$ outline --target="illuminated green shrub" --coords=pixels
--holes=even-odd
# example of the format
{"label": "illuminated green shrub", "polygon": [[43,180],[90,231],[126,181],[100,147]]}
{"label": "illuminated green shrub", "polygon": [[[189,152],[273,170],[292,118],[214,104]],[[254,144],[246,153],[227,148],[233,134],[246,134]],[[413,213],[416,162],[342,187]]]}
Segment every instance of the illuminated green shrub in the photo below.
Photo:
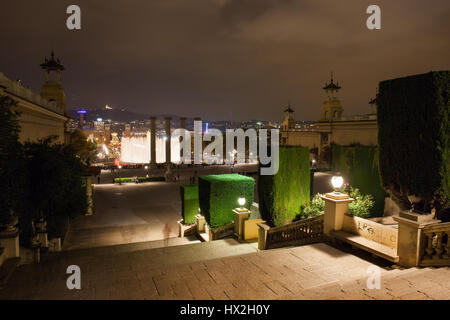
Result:
{"label": "illuminated green shrub", "polygon": [[284,225],[293,221],[297,215],[301,213],[301,208],[310,200],[310,181],[309,150],[307,147],[287,146],[289,147],[280,147],[279,152],[279,169],[276,175],[260,175],[258,181],[259,204],[262,218],[272,224],[276,226]]}
{"label": "illuminated green shrub", "polygon": [[255,181],[253,178],[237,174],[224,174],[220,175],[208,175],[199,177],[199,202],[201,210],[201,214],[204,215],[209,226],[214,229],[228,224],[234,222],[234,214],[232,210],[239,206],[237,202],[239,197],[243,197],[247,200],[245,206],[248,210],[253,202]]}
{"label": "illuminated green shrub", "polygon": [[357,145],[351,146],[332,145],[332,169],[339,172],[343,175],[345,182],[350,184],[351,186],[360,190],[362,194],[372,195],[375,202],[374,206],[370,210],[370,217],[382,216],[384,207],[384,200],[388,195],[384,190],[381,184],[378,161],[378,147]]}
{"label": "illuminated green shrub", "polygon": [[195,217],[198,213],[199,203],[199,196],[198,189],[199,191],[198,185],[181,185],[180,189],[182,208],[182,214],[183,220],[185,224],[191,224],[195,222]]}

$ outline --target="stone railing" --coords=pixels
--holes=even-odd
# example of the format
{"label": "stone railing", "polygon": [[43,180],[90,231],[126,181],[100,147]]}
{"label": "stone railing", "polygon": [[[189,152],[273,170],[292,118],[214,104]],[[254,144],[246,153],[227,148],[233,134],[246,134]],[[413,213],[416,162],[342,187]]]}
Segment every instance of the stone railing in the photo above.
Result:
{"label": "stone railing", "polygon": [[324,219],[324,215],[310,218],[282,226],[272,228],[263,223],[258,223],[259,229],[258,248],[261,250],[296,245],[300,245],[314,243],[323,241]]}
{"label": "stone railing", "polygon": [[449,239],[450,235],[450,223],[437,223],[428,225],[423,228],[424,247],[422,251],[422,255],[420,261],[420,266],[450,266],[450,243]]}
{"label": "stone railing", "polygon": [[16,81],[10,79],[0,72],[0,93],[2,88],[5,92],[17,97],[23,99],[59,114],[63,114],[62,110],[58,108],[55,102],[49,101],[43,98],[38,94],[34,92],[29,88],[23,87],[20,82]]}

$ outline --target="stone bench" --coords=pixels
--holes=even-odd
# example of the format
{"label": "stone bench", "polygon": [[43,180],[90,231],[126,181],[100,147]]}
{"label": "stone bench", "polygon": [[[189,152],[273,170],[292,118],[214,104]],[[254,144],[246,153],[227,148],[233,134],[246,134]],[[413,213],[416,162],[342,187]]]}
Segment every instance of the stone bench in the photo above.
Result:
{"label": "stone bench", "polygon": [[392,248],[377,242],[368,239],[362,236],[353,234],[343,231],[331,231],[331,235],[335,238],[339,240],[350,244],[355,247],[369,252],[384,259],[388,260],[392,262],[397,263],[399,259],[396,248]]}

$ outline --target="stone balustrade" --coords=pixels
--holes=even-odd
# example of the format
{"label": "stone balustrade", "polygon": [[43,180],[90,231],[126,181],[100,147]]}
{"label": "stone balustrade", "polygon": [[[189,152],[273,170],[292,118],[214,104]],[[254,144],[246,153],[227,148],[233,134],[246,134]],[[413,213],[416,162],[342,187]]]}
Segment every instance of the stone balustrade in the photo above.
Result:
{"label": "stone balustrade", "polygon": [[264,223],[258,223],[259,229],[258,248],[262,250],[294,245],[301,245],[319,242],[323,242],[324,224],[324,215],[320,215],[320,216],[309,218],[278,227],[271,227]]}
{"label": "stone balustrade", "polygon": [[450,235],[450,223],[437,223],[435,224],[428,225],[423,228],[424,245],[420,262],[420,266],[450,266],[450,243],[449,239]]}

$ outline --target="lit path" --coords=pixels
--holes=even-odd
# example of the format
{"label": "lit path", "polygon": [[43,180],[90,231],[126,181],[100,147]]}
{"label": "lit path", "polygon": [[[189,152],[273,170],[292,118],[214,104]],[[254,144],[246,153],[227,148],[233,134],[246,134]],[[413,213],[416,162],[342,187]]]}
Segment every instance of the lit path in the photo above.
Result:
{"label": "lit path", "polygon": [[[180,169],[180,182],[153,182],[137,184],[129,183],[120,185],[108,183],[116,173],[111,174],[107,172],[102,173],[101,184],[95,186],[94,197],[94,216],[79,216],[72,224],[68,237],[63,245],[63,250],[68,250],[158,240],[163,239],[163,230],[165,223],[169,223],[172,232],[170,237],[178,237],[178,226],[177,221],[181,219],[180,184],[188,184],[191,177],[196,170],[198,176],[206,174],[221,173],[226,173],[230,171],[230,166],[196,166],[196,167]],[[145,176],[145,169],[123,169],[120,176]],[[235,165],[234,172],[257,172],[257,165]],[[164,170],[160,168],[159,172],[153,172],[155,176],[162,176]],[[173,169],[176,176],[177,170]]]}
{"label": "lit path", "polygon": [[178,183],[152,182],[151,183],[114,185],[108,184],[95,186],[95,203],[94,216],[82,216],[76,219],[72,224],[69,236],[63,246],[64,250],[123,244],[146,241],[150,241],[163,239],[163,230],[165,223],[169,223],[172,232],[171,237],[178,237],[178,228],[177,221],[181,219],[181,206]]}
{"label": "lit path", "polygon": [[[257,251],[255,244],[239,244],[231,239],[211,242],[144,250],[135,248],[139,251],[118,250],[112,253],[111,248],[88,250],[76,250],[55,255],[39,265],[25,265],[19,266],[0,295],[0,299],[450,299],[450,268],[430,269],[391,269],[385,266],[381,271],[381,290],[370,290],[366,287],[367,267],[374,265],[367,260],[323,244],[319,244],[262,251]],[[66,287],[66,267],[72,263],[81,267],[81,290],[70,291]]]}

